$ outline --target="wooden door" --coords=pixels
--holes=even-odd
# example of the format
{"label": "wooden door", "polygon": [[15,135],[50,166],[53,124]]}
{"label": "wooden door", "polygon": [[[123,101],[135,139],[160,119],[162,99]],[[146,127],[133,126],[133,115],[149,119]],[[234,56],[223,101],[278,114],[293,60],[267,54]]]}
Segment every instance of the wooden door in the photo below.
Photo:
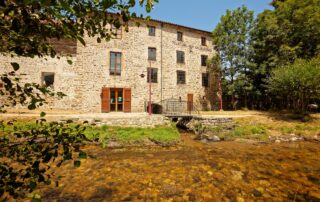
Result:
{"label": "wooden door", "polygon": [[101,109],[102,113],[106,113],[110,112],[110,88],[102,88],[101,99]]}
{"label": "wooden door", "polygon": [[189,112],[193,111],[193,94],[187,94],[187,109]]}
{"label": "wooden door", "polygon": [[123,102],[124,106],[123,111],[126,112],[131,112],[131,89],[129,88],[124,88],[123,90],[124,100],[124,104]]}

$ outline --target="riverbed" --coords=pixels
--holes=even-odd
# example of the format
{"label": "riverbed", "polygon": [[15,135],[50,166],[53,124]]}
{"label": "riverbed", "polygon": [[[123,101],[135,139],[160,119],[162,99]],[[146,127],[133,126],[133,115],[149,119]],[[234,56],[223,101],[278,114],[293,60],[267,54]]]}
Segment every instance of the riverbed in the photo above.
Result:
{"label": "riverbed", "polygon": [[83,159],[79,168],[74,168],[72,162],[65,163],[55,171],[55,178],[60,179],[57,187],[54,182],[49,186],[43,186],[38,191],[41,195],[43,201],[236,201],[240,202],[245,201],[320,201],[320,144],[315,142],[273,143],[224,142],[205,144],[193,140],[187,135],[182,135],[183,143],[177,146],[165,147],[140,147],[109,149],[104,149],[97,146],[86,146],[84,149],[95,158]]}

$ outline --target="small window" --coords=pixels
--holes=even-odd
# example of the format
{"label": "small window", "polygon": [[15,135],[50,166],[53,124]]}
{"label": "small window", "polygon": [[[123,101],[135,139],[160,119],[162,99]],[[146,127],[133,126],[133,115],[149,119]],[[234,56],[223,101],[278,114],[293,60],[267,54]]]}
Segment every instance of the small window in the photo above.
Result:
{"label": "small window", "polygon": [[207,64],[208,56],[206,55],[201,55],[201,66],[207,66]]}
{"label": "small window", "polygon": [[112,24],[111,26],[111,30],[113,37],[111,38],[116,39],[122,39],[122,29],[121,25],[118,29],[115,25]]}
{"label": "small window", "polygon": [[179,41],[183,41],[183,33],[181,32],[177,32],[177,40]]}
{"label": "small window", "polygon": [[178,69],[177,74],[177,84],[185,84],[186,82],[186,72],[184,71],[179,71]]}
{"label": "small window", "polygon": [[156,61],[156,48],[150,48],[149,46],[148,51],[148,60]]}
{"label": "small window", "polygon": [[185,63],[185,55],[183,51],[177,51],[177,63]]}
{"label": "small window", "polygon": [[149,26],[149,36],[155,36],[156,32],[156,27],[154,26]]}
{"label": "small window", "polygon": [[148,68],[147,71],[147,75],[148,73],[147,77],[147,81],[149,84],[150,80],[150,75],[151,77],[151,82],[153,83],[157,83],[157,75],[158,69],[156,68]]}
{"label": "small window", "polygon": [[42,76],[42,82],[43,86],[48,87],[49,87],[53,88],[54,86],[54,75],[55,77],[54,73],[50,72],[42,72],[41,78]]}
{"label": "small window", "polygon": [[201,44],[202,46],[206,46],[206,37],[201,37]]}
{"label": "small window", "polygon": [[110,75],[121,75],[121,53],[117,52],[110,52]]}
{"label": "small window", "polygon": [[208,87],[209,85],[209,74],[207,73],[202,73],[202,86],[204,87]]}

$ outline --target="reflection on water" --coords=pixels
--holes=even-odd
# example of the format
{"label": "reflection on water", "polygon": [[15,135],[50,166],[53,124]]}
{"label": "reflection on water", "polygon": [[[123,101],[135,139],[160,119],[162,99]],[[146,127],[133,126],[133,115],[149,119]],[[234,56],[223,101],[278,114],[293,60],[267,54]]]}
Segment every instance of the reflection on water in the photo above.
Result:
{"label": "reflection on water", "polygon": [[184,145],[166,148],[153,147],[147,148],[115,149],[111,150],[91,146],[86,148],[89,153],[95,155],[96,159],[83,160],[80,168],[74,168],[72,163],[65,164],[55,173],[62,176],[59,187],[45,187],[40,190],[45,201],[162,201],[301,201],[320,201],[320,144],[307,142],[284,144],[253,144],[234,142],[225,142],[206,145],[193,141],[184,135]]}

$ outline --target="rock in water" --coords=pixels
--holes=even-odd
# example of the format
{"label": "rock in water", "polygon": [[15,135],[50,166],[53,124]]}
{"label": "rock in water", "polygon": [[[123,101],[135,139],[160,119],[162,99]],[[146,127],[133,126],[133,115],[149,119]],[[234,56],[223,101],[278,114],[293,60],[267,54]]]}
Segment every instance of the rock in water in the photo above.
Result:
{"label": "rock in water", "polygon": [[206,139],[210,142],[217,142],[222,140],[217,136],[215,135],[213,136],[206,137],[208,138]]}

